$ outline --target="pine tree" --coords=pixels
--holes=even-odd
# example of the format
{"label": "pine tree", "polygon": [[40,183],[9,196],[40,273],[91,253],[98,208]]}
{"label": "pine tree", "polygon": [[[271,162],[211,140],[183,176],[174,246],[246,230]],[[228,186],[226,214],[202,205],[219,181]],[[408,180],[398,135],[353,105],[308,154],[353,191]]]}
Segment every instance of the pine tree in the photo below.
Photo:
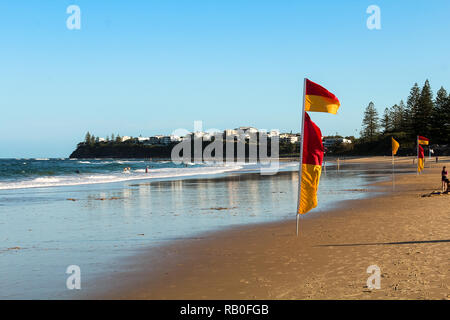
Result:
{"label": "pine tree", "polygon": [[401,114],[402,114],[400,123],[400,127],[395,131],[402,132],[407,132],[408,130],[408,116],[406,107],[402,99],[399,104],[399,110],[401,110]]}
{"label": "pine tree", "polygon": [[431,116],[432,127],[431,132],[431,138],[430,136],[432,142],[441,143],[445,143],[449,134],[446,128],[446,124],[450,124],[449,115],[445,111],[446,104],[449,98],[445,89],[442,86],[438,91],[436,95],[436,99],[434,101],[434,105],[433,112]]}
{"label": "pine tree", "polygon": [[88,144],[89,144],[91,140],[91,136],[89,132],[90,131],[88,131],[85,136],[85,143]]}
{"label": "pine tree", "polygon": [[364,115],[362,126],[363,128],[361,134],[363,139],[365,139],[369,141],[373,141],[376,136],[378,135],[379,127],[379,118],[378,113],[372,101],[368,105],[365,110]]}
{"label": "pine tree", "polygon": [[396,104],[390,108],[390,119],[391,131],[395,132],[399,132],[402,130],[403,114],[403,110],[401,106]]}
{"label": "pine tree", "polygon": [[437,94],[435,100],[435,106],[437,110],[443,110],[443,108],[446,102],[449,97],[446,90],[441,86],[441,87],[437,92]]}
{"label": "pine tree", "polygon": [[383,128],[383,132],[385,133],[393,131],[392,130],[392,122],[391,117],[393,114],[393,113],[389,108],[385,108],[382,119],[381,120],[381,127]]}
{"label": "pine tree", "polygon": [[420,94],[420,90],[416,82],[412,88],[411,87],[410,94],[407,100],[406,112],[405,119],[406,120],[405,125],[408,133],[412,136],[416,136],[419,131],[417,127],[418,123],[417,116]]}
{"label": "pine tree", "polygon": [[429,137],[431,132],[432,124],[432,116],[434,105],[431,88],[428,80],[426,80],[424,85],[421,91],[416,114],[416,124],[417,134]]}
{"label": "pine tree", "polygon": [[446,101],[446,102],[443,106],[443,111],[442,115],[443,115],[442,119],[443,133],[441,137],[442,140],[441,140],[443,144],[450,144],[450,96],[449,96]]}
{"label": "pine tree", "polygon": [[432,133],[431,138],[432,142],[441,143],[447,143],[450,138],[450,116],[448,108],[449,101],[450,97],[448,95],[446,90],[442,86],[438,91],[436,97],[432,114]]}

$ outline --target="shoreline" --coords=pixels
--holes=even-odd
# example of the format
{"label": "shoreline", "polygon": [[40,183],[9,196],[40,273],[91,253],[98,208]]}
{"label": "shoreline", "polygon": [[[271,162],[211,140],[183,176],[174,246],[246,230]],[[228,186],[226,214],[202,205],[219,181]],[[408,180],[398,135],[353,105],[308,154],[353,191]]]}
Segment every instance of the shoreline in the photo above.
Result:
{"label": "shoreline", "polygon": [[[295,217],[291,220],[233,227],[227,230],[210,232],[196,238],[161,246],[155,252],[142,254],[129,263],[132,270],[115,275],[119,283],[103,293],[94,295],[94,299],[323,299],[450,299],[449,241],[449,195],[422,197],[438,186],[439,168],[433,168],[418,176],[408,174],[396,175],[396,192],[390,193],[391,181],[380,182],[373,184],[385,192],[363,200],[346,200],[344,207],[326,211],[301,220],[300,237],[295,237]],[[366,287],[367,267],[374,264],[381,268],[381,290],[370,290]],[[433,215],[429,214],[429,208],[433,208]],[[133,269],[134,264],[142,267]]]}

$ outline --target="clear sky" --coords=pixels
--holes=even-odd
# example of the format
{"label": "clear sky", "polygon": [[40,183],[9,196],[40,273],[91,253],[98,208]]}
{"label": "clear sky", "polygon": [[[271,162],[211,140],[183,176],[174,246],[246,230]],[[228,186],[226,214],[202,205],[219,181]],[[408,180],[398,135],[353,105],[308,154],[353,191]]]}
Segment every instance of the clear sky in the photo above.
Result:
{"label": "clear sky", "polygon": [[[77,0],[67,1],[1,0],[0,5],[0,157],[67,157],[88,130],[97,136],[105,136],[114,132],[121,135],[144,136],[169,133],[178,128],[192,130],[194,120],[203,120],[204,129],[213,128],[223,129],[249,125],[270,130],[299,131],[303,77],[324,85],[342,101],[338,115],[316,113],[311,116],[325,134],[355,135],[359,130],[364,109],[371,100],[380,111],[406,98],[414,81],[421,85],[428,77],[435,92],[441,85],[450,90],[450,0],[418,1],[265,1],[261,0],[183,1],[107,1]],[[73,3],[81,8],[81,30],[69,30],[66,26],[66,8]],[[369,30],[366,25],[368,5],[377,4],[381,10],[381,30]]]}

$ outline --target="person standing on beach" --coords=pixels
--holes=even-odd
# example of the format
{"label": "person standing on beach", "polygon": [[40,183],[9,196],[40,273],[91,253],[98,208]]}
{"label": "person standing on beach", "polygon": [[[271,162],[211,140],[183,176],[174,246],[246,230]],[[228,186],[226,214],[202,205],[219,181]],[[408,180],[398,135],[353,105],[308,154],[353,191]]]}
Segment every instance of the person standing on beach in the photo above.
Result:
{"label": "person standing on beach", "polygon": [[446,170],[446,166],[444,166],[442,172],[441,171],[442,181],[442,192],[446,192],[450,191],[448,190],[449,182],[450,182],[448,178],[448,171]]}

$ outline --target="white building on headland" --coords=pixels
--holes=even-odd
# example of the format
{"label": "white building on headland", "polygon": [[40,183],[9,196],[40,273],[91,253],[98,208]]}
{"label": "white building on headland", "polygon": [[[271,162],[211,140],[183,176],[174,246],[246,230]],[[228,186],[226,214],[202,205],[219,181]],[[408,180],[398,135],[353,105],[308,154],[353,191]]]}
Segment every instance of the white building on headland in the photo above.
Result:
{"label": "white building on headland", "polygon": [[254,135],[258,134],[259,130],[256,128],[248,126],[241,126],[241,127],[233,129],[224,129],[223,134],[225,139],[232,137],[238,137],[243,135],[243,138],[248,139],[253,135]]}
{"label": "white building on headland", "polygon": [[233,129],[225,129],[224,132],[224,136],[227,137],[233,137],[238,135],[238,131]]}
{"label": "white building on headland", "polygon": [[138,137],[138,141],[142,143],[148,142],[150,139],[150,137]]}
{"label": "white building on headland", "polygon": [[[299,134],[285,133],[280,134],[280,130],[272,130],[268,133],[264,130],[261,131],[255,127],[247,126],[242,126],[234,129],[226,129],[222,131],[212,130],[205,132],[199,131],[187,133],[186,135],[182,137],[178,135],[157,135],[146,137],[139,137],[135,138],[128,136],[121,137],[121,141],[124,142],[134,138],[137,143],[141,143],[147,145],[168,145],[172,143],[177,143],[182,141],[185,139],[201,139],[204,141],[212,141],[216,135],[222,135],[224,139],[232,137],[237,138],[239,137],[247,139],[253,138],[259,134],[266,133],[268,138],[279,137],[280,142],[298,143],[299,139]],[[107,142],[106,138],[98,138],[100,142]],[[345,144],[347,140],[348,139],[344,139]]]}
{"label": "white building on headland", "polygon": [[268,137],[276,137],[278,136],[279,138],[280,134],[279,130],[272,130],[268,133]]}
{"label": "white building on headland", "polygon": [[171,136],[164,136],[161,138],[160,139],[160,144],[167,145],[173,143],[182,141],[181,140],[181,138],[177,136],[173,135],[169,135]]}
{"label": "white building on headland", "polygon": [[149,137],[149,143],[147,143],[153,145],[157,144],[160,144],[161,142],[160,143],[161,139],[165,136],[161,135],[157,135]]}
{"label": "white building on headland", "polygon": [[323,139],[323,143],[324,147],[330,147],[336,144],[342,144],[340,143],[346,144],[350,144],[353,142],[349,139],[341,138],[326,138],[328,139]]}
{"label": "white building on headland", "polygon": [[279,135],[280,142],[289,143],[294,144],[300,141],[299,136],[295,134],[288,133],[284,133]]}

